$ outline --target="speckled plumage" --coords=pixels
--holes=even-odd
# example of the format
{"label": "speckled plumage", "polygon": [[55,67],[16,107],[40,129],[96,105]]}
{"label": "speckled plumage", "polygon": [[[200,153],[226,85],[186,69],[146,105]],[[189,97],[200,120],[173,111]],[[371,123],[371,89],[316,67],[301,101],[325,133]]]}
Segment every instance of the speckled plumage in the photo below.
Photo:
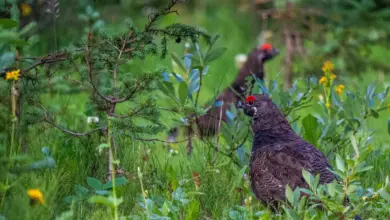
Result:
{"label": "speckled plumage", "polygon": [[293,130],[283,114],[271,100],[271,99],[264,95],[254,95],[255,101],[252,103],[245,103],[244,108],[244,112],[249,116],[253,117],[253,125],[254,139],[252,147],[252,154],[250,162],[250,176],[252,184],[252,188],[257,198],[265,204],[275,208],[278,201],[285,201],[285,187],[287,184],[293,189],[297,187],[301,187],[308,188],[302,175],[302,168],[308,171],[313,175],[320,174],[320,184],[332,182],[336,177],[329,171],[331,167],[326,157],[316,147],[304,140],[297,134]]}

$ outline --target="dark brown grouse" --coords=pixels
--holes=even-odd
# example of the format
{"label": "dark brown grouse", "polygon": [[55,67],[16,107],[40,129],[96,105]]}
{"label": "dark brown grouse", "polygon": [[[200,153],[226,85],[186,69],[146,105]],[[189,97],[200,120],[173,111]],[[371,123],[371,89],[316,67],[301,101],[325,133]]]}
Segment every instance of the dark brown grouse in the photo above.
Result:
{"label": "dark brown grouse", "polygon": [[308,171],[314,176],[320,173],[320,184],[332,182],[336,177],[329,171],[330,165],[326,157],[316,147],[304,140],[297,134],[293,130],[283,114],[267,95],[250,95],[246,99],[243,108],[245,114],[253,118],[253,122],[252,126],[254,135],[254,139],[252,147],[252,155],[250,161],[250,176],[254,193],[258,199],[275,210],[278,206],[278,201],[285,201],[285,186],[288,184],[293,190],[297,187],[308,188],[308,187],[302,175],[302,168]]}
{"label": "dark brown grouse", "polygon": [[[241,68],[238,75],[231,85],[227,88],[217,97],[216,101],[223,101],[222,106],[217,106],[210,108],[206,114],[199,117],[196,123],[201,137],[213,135],[217,132],[219,124],[220,118],[222,112],[222,121],[227,121],[226,110],[230,109],[232,103],[236,104],[238,100],[242,99],[247,91],[246,78],[252,74],[256,75],[257,78],[263,79],[265,73],[264,68],[264,63],[270,60],[279,54],[279,50],[273,47],[270,43],[265,43],[259,47],[254,49],[250,52],[246,61]],[[169,140],[173,141],[175,139],[179,128],[174,128],[170,130]]]}

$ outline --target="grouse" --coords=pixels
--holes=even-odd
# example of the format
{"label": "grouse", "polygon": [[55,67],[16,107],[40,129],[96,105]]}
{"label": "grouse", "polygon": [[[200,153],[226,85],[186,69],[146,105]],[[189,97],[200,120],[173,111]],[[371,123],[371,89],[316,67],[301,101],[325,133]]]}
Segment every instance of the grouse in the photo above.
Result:
{"label": "grouse", "polygon": [[[248,56],[248,58],[241,68],[236,78],[233,82],[230,87],[226,88],[216,99],[218,101],[223,101],[222,106],[215,106],[209,109],[206,114],[199,117],[196,122],[201,137],[214,135],[217,132],[219,124],[221,111],[222,111],[222,121],[227,122],[226,110],[230,109],[232,103],[236,104],[238,100],[245,96],[247,89],[245,81],[245,78],[253,74],[258,78],[263,79],[264,75],[264,63],[270,60],[279,54],[279,50],[268,43],[264,43],[259,47],[252,50]],[[175,128],[170,130],[169,138],[172,142],[177,133],[177,128]]]}
{"label": "grouse", "polygon": [[314,176],[320,173],[320,184],[331,183],[336,178],[329,170],[331,167],[324,154],[311,144],[302,139],[299,135],[294,132],[287,120],[283,114],[267,95],[258,94],[249,96],[245,99],[245,103],[242,107],[245,114],[253,118],[253,122],[252,127],[254,135],[254,139],[252,147],[252,153],[250,161],[250,176],[252,189],[257,198],[264,204],[270,206],[274,211],[278,206],[278,201],[285,201],[285,186],[288,184],[293,190],[297,187],[304,188],[309,188],[302,175],[302,168],[308,171]]}

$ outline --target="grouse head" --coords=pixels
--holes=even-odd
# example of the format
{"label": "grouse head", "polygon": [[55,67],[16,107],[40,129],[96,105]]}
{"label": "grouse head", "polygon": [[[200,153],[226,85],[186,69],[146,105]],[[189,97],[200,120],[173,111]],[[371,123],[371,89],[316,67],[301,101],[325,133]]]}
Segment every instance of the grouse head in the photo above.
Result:
{"label": "grouse head", "polygon": [[246,97],[245,102],[241,107],[243,108],[243,112],[247,115],[253,118],[253,122],[252,126],[254,133],[260,133],[264,135],[272,136],[280,138],[283,136],[295,137],[297,136],[291,127],[288,121],[285,116],[273,102],[269,96],[264,94],[257,94]]}
{"label": "grouse head", "polygon": [[273,47],[272,45],[268,43],[263,43],[258,49],[258,59],[262,61],[263,62],[267,61],[273,58],[279,54],[279,50],[278,49]]}
{"label": "grouse head", "polygon": [[270,60],[279,54],[279,50],[275,48],[270,44],[268,43],[264,43],[266,44],[263,44],[259,47],[253,49],[248,56],[247,60],[243,67],[241,68],[240,73],[239,75],[242,81],[243,81],[245,77],[250,75],[255,73],[256,77],[257,77],[262,79],[264,75],[264,63]]}
{"label": "grouse head", "polygon": [[262,116],[269,113],[269,112],[274,109],[272,108],[274,104],[273,104],[271,99],[266,95],[262,94],[257,94],[255,95],[251,95],[247,97],[246,97],[244,105],[242,106],[245,114],[251,117],[256,118],[260,116]]}

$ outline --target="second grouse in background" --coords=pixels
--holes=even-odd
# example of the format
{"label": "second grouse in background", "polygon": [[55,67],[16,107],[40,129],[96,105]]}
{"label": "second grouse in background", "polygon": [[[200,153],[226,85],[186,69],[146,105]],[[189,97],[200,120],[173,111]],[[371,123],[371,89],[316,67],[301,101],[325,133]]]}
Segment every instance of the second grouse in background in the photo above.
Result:
{"label": "second grouse in background", "polygon": [[[246,77],[251,76],[253,73],[258,78],[263,79],[265,74],[264,64],[279,54],[279,50],[268,43],[264,43],[259,47],[252,50],[249,54],[247,59],[241,68],[238,74],[235,79],[229,87],[225,88],[221,94],[217,97],[216,101],[223,101],[222,106],[214,107],[210,108],[205,115],[198,117],[197,124],[198,130],[201,137],[215,135],[217,132],[220,120],[220,114],[222,113],[221,120],[227,122],[226,110],[230,109],[232,103],[236,104],[238,100],[242,99],[247,91]],[[178,131],[178,128],[173,128],[170,132],[169,139],[173,142]]]}

